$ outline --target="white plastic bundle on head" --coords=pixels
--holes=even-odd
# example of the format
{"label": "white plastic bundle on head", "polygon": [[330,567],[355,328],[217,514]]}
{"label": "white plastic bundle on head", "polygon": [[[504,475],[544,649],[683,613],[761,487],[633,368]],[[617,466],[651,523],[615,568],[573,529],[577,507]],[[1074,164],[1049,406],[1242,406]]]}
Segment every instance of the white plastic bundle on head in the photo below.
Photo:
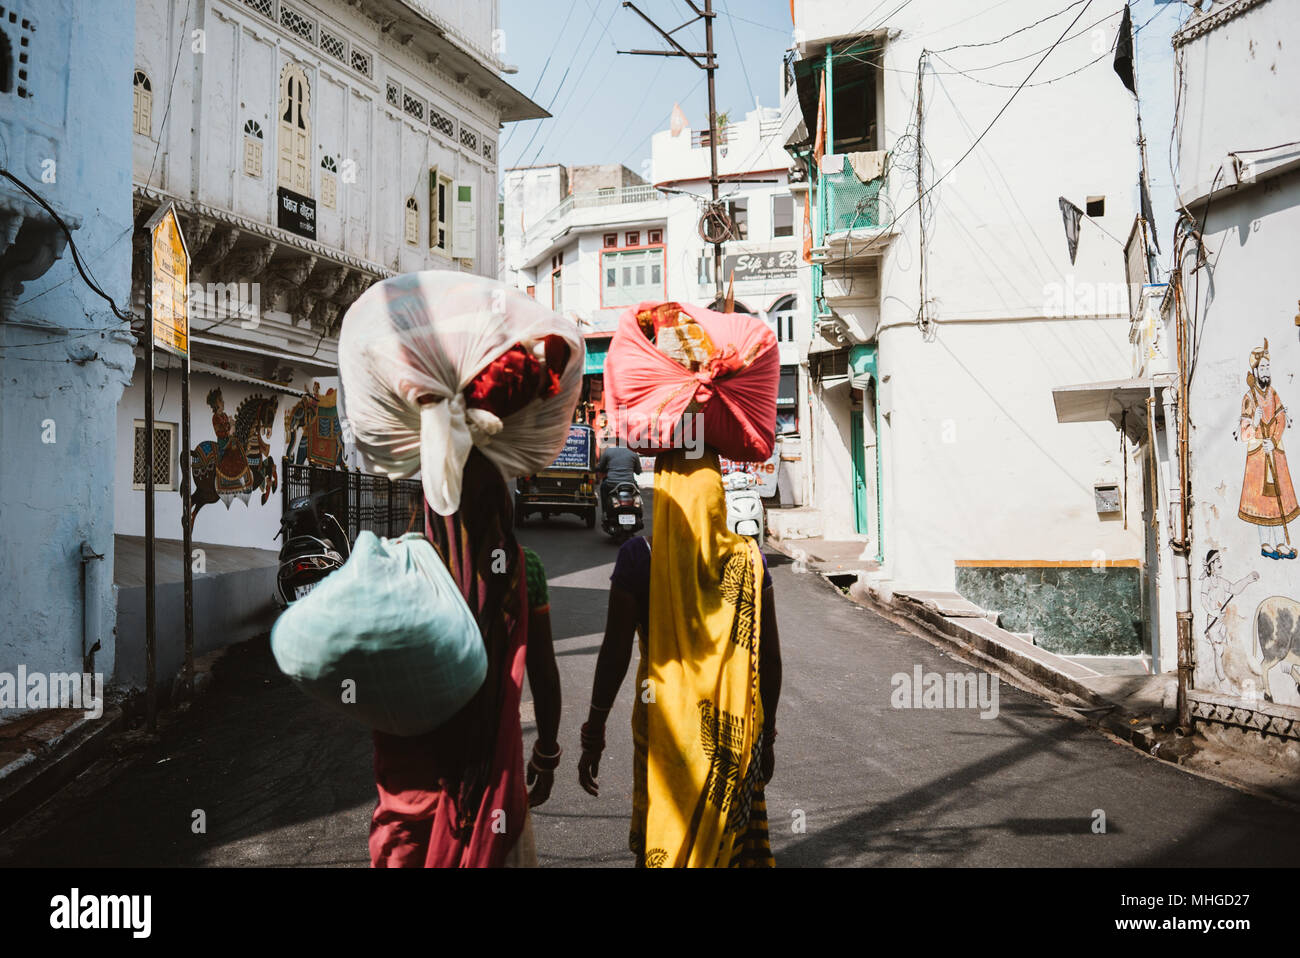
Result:
{"label": "white plastic bundle on head", "polygon": [[[426,500],[435,512],[449,516],[460,507],[462,473],[472,445],[477,445],[508,478],[531,474],[551,464],[564,445],[580,391],[585,360],[583,342],[576,325],[522,293],[495,280],[459,272],[428,271],[397,276],[373,285],[349,308],[342,325],[338,348],[342,412],[365,464],[376,473],[404,479],[420,472]],[[516,344],[530,349],[548,334],[562,337],[571,349],[556,395],[534,401],[502,420],[489,411],[466,407],[463,391],[479,372]]]}

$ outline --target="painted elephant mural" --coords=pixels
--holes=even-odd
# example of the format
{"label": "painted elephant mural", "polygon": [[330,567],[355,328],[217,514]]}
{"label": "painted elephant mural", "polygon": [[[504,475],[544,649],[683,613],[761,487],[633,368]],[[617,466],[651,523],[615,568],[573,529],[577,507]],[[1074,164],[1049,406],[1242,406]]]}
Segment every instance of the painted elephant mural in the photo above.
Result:
{"label": "painted elephant mural", "polygon": [[304,395],[285,415],[285,455],[298,465],[309,463],[326,468],[344,468],[344,446],[342,424],[338,414],[336,389],[330,388],[322,396],[319,382],[313,382],[312,395]]}

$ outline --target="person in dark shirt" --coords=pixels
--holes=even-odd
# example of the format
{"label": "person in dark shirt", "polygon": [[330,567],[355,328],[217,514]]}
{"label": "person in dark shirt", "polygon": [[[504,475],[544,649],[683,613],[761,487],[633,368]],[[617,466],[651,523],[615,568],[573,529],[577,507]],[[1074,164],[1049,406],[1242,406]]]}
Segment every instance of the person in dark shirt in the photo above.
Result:
{"label": "person in dark shirt", "polygon": [[605,447],[596,465],[596,472],[601,475],[601,497],[602,509],[611,490],[620,482],[628,482],[636,484],[636,478],[641,472],[640,456],[623,446],[613,445]]}

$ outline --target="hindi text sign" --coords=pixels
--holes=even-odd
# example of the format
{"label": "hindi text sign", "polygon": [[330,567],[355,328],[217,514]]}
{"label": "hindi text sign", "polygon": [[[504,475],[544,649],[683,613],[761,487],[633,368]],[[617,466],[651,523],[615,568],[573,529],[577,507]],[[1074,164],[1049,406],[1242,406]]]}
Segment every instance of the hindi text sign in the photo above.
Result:
{"label": "hindi text sign", "polygon": [[189,354],[187,289],[189,274],[189,258],[174,208],[169,202],[150,222],[152,288],[151,286],[153,335],[155,345],[183,357]]}

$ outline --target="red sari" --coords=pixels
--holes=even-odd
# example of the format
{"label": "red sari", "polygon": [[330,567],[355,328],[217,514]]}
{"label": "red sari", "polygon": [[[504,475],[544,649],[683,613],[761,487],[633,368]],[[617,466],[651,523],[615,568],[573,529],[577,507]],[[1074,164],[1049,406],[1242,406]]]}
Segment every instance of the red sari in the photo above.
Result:
{"label": "red sari", "polygon": [[[372,818],[369,842],[372,867],[501,867],[528,826],[528,799],[525,785],[519,710],[525,664],[528,610],[523,554],[513,535],[509,494],[503,476],[484,455],[474,448],[466,467],[461,510],[445,518],[426,509],[426,531],[474,612],[488,651],[488,676],[478,694],[446,724],[426,735],[405,738],[374,732],[374,768],[379,799]],[[497,549],[514,558],[505,574],[492,567]]]}

